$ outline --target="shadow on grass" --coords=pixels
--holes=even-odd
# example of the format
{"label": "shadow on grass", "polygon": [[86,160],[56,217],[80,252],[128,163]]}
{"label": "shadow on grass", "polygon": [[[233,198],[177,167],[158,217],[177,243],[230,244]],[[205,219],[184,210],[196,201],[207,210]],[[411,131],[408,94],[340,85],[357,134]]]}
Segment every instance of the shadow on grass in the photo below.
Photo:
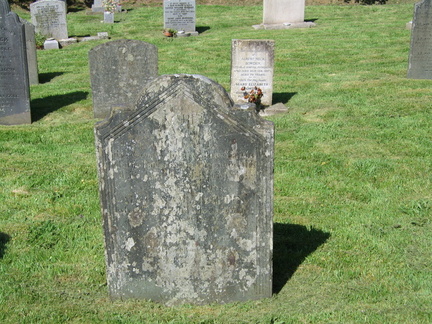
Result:
{"label": "shadow on grass", "polygon": [[293,92],[289,93],[273,93],[273,95],[272,99],[273,103],[277,103],[282,102],[280,103],[286,104],[291,98],[297,94],[297,92]]}
{"label": "shadow on grass", "polygon": [[63,72],[55,72],[51,73],[40,73],[39,76],[39,83],[41,83],[41,84],[50,82],[52,79],[63,74]]}
{"label": "shadow on grass", "polygon": [[31,113],[33,122],[39,120],[48,114],[73,103],[79,101],[86,99],[89,93],[84,91],[78,91],[66,94],[50,96],[38,99],[31,100]]}
{"label": "shadow on grass", "polygon": [[6,245],[10,239],[10,236],[4,233],[0,232],[0,259],[3,258],[6,249]]}
{"label": "shadow on grass", "polygon": [[331,234],[320,230],[299,225],[275,223],[274,226],[274,235],[273,268],[273,293],[279,293],[286,283],[292,276],[303,261],[321,245],[325,243]]}
{"label": "shadow on grass", "polygon": [[208,26],[198,26],[200,27],[196,27],[196,31],[200,34],[205,32],[206,31],[210,29],[210,27]]}

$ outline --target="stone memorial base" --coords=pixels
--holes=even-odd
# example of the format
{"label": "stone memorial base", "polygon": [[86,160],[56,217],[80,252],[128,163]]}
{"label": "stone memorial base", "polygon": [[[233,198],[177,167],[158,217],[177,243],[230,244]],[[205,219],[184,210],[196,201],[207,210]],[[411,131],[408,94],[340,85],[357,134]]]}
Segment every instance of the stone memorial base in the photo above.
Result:
{"label": "stone memorial base", "polygon": [[44,45],[44,49],[46,50],[55,49],[59,49],[59,42],[57,40],[50,38],[52,39],[49,39],[45,40]]}
{"label": "stone memorial base", "polygon": [[293,23],[273,24],[265,24],[253,25],[252,27],[257,30],[262,29],[268,30],[283,29],[303,28],[309,28],[314,27],[317,25],[315,23],[311,22],[296,22],[298,23]]}

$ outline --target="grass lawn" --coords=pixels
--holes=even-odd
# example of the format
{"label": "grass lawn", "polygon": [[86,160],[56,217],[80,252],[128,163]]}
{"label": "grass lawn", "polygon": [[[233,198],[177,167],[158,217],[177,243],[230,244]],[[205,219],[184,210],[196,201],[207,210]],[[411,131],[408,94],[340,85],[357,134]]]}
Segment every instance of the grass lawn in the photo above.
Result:
{"label": "grass lawn", "polygon": [[[103,239],[96,173],[91,95],[88,66],[88,50],[104,41],[82,42],[60,50],[37,51],[41,84],[31,87],[33,124],[20,126],[0,126],[0,322],[5,323],[404,323],[432,323],[432,193],[432,145],[431,80],[406,79],[410,36],[404,25],[413,18],[413,4],[389,4],[381,6],[337,5],[306,7],[306,19],[315,21],[317,28],[305,29],[256,31],[250,27],[262,21],[262,6],[197,6],[198,37],[167,39],[162,36],[163,7],[136,7],[116,16],[117,24],[101,24],[101,15],[86,15],[84,11],[69,12],[68,17],[69,36],[82,37],[106,30],[113,39],[138,39],[154,44],[159,48],[159,74],[190,73],[203,74],[229,89],[231,39],[274,39],[276,43],[273,102],[282,102],[289,107],[289,114],[271,117],[276,127],[275,184],[274,296],[268,299],[223,305],[166,307],[149,301],[110,302],[106,286]],[[18,11],[23,18],[29,18],[29,12]]]}

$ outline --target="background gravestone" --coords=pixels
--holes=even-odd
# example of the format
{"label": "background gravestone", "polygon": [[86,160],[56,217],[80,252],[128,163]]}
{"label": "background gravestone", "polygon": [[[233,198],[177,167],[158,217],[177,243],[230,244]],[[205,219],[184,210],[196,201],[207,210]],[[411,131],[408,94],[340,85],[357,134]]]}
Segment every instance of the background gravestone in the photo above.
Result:
{"label": "background gravestone", "polygon": [[0,124],[7,125],[14,125],[31,123],[30,100],[30,96],[27,61],[26,54],[25,33],[24,26],[17,15],[11,11],[7,0],[0,0],[0,98]]}
{"label": "background gravestone", "polygon": [[39,84],[38,69],[37,55],[35,35],[35,29],[34,25],[20,17],[20,21],[24,24],[25,30],[26,50],[27,62],[29,74],[29,81],[30,85]]}
{"label": "background gravestone", "polygon": [[274,60],[274,40],[232,40],[232,52],[231,75],[231,88],[230,93],[235,103],[243,103],[247,101],[244,98],[244,91],[240,89],[245,86],[247,93],[256,86],[262,89],[264,95],[261,100],[262,105],[267,106],[272,105],[273,82]]}
{"label": "background gravestone", "polygon": [[94,114],[94,118],[106,118],[110,116],[112,108],[117,107],[133,107],[136,102],[137,96],[145,84],[158,75],[158,54],[157,47],[151,44],[145,42],[134,40],[117,40],[98,45],[89,51],[89,62]]}
{"label": "background gravestone", "polygon": [[111,118],[95,126],[101,203],[104,222],[108,285],[111,297],[115,299],[134,298],[155,300],[169,305],[185,303],[201,304],[229,302],[272,297],[272,229],[274,132],[272,123],[261,119],[254,110],[235,110],[229,96],[220,85],[203,76],[193,75],[165,75],[154,80],[144,88],[133,110],[116,110]]}
{"label": "background gravestone", "polygon": [[304,22],[305,0],[264,0],[263,5],[263,24],[274,24],[293,23]]}
{"label": "background gravestone", "polygon": [[168,28],[173,29],[177,31],[184,31],[188,33],[194,34],[198,34],[196,31],[196,5],[195,0],[163,0],[164,8],[164,28]]}
{"label": "background gravestone", "polygon": [[425,0],[415,4],[414,9],[414,15],[412,23],[411,41],[409,57],[408,78],[417,79],[432,79],[432,19],[431,0]]}
{"label": "background gravestone", "polygon": [[48,38],[63,39],[69,38],[68,37],[66,14],[66,5],[64,1],[56,0],[40,0],[35,2],[30,5],[31,19],[32,24],[35,26],[35,31]]}

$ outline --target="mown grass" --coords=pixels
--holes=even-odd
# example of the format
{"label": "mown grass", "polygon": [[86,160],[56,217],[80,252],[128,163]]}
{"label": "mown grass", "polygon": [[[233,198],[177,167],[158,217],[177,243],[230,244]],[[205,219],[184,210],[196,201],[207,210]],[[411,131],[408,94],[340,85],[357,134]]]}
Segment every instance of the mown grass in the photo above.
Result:
{"label": "mown grass", "polygon": [[[88,51],[102,41],[75,44],[58,51],[38,51],[41,84],[31,87],[33,125],[0,127],[0,321],[7,323],[314,323],[427,323],[432,321],[432,294],[431,187],[432,161],[431,80],[406,80],[410,33],[404,26],[412,17],[412,4],[375,6],[307,6],[306,19],[316,21],[317,28],[279,31],[255,31],[250,28],[261,21],[262,7],[198,6],[197,25],[202,32],[200,36],[171,40],[161,37],[162,7],[133,8],[126,14],[117,15],[117,24],[109,26],[100,23],[101,17],[78,12],[68,14],[69,35],[77,36],[94,35],[99,31],[108,31],[113,39],[128,38],[150,42],[159,48],[159,73],[201,73],[229,88],[231,38],[273,39],[277,42],[273,99],[285,103],[290,109],[289,114],[272,117],[276,128],[275,184],[274,297],[265,300],[223,305],[166,307],[147,301],[110,302],[106,289],[103,238],[97,188],[91,97],[87,58]],[[26,19],[29,13],[19,12]]]}

